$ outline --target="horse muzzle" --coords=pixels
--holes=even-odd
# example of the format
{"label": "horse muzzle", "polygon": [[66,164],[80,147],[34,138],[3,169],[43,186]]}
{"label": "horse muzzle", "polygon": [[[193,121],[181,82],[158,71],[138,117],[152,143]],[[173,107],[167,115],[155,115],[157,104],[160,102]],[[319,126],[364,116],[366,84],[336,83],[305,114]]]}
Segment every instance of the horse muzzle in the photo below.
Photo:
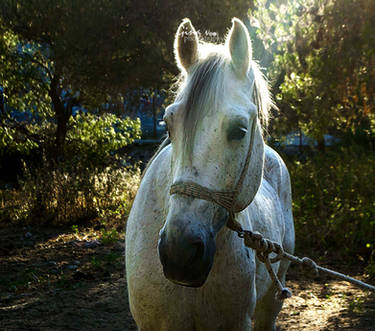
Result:
{"label": "horse muzzle", "polygon": [[168,231],[164,228],[160,231],[158,246],[159,257],[162,264],[165,277],[176,284],[191,287],[201,287],[205,282],[211,269],[213,262],[216,248],[214,236],[211,232],[201,228],[198,226],[192,227],[190,222],[190,226],[183,228],[168,229]]}

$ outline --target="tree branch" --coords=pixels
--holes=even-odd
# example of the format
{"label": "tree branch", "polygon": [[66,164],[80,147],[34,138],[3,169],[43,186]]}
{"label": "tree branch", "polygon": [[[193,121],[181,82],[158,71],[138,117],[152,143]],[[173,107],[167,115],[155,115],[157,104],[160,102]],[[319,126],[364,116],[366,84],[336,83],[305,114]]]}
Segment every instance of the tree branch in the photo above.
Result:
{"label": "tree branch", "polygon": [[32,63],[34,63],[42,67],[46,72],[50,80],[52,80],[54,76],[50,69],[44,64],[28,53],[24,53],[24,55],[26,55]]}

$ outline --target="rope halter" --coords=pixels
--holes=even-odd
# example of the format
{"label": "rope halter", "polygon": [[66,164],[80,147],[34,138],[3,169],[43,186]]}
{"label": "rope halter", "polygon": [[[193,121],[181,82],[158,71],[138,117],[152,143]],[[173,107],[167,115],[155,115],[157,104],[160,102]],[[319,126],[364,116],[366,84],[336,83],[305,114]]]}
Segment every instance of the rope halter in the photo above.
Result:
{"label": "rope halter", "polygon": [[[256,129],[256,120],[252,122],[250,142],[244,165],[238,180],[233,191],[214,191],[191,181],[178,182],[171,185],[170,194],[179,194],[212,202],[224,208],[228,211],[228,218],[226,224],[228,228],[238,233],[239,237],[244,238],[246,246],[255,250],[257,254],[258,259],[265,264],[267,270],[273,282],[277,289],[277,297],[281,300],[291,296],[290,290],[284,287],[273,270],[271,264],[277,262],[282,258],[284,251],[280,245],[262,237],[259,233],[243,230],[241,225],[235,219],[235,212],[234,208],[238,195],[241,190],[250,162],[253,150],[255,129]],[[276,257],[270,259],[269,254],[273,252],[276,253]]]}
{"label": "rope halter", "polygon": [[215,191],[191,181],[177,182],[172,184],[170,190],[170,195],[179,194],[212,202],[225,208],[228,212],[228,218],[226,224],[230,229],[239,233],[242,231],[242,227],[235,219],[235,213],[234,208],[238,195],[241,190],[250,162],[254,143],[254,136],[257,122],[255,119],[252,124],[250,142],[244,165],[238,180],[233,191]]}

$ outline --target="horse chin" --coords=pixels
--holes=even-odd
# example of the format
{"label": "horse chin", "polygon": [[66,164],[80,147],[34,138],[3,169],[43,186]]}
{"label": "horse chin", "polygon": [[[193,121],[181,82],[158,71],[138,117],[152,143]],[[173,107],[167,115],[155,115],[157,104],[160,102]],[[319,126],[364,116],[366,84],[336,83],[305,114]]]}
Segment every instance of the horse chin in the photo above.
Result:
{"label": "horse chin", "polygon": [[171,280],[174,284],[187,287],[198,288],[202,286],[205,282],[205,280],[198,282],[191,282],[181,281]]}
{"label": "horse chin", "polygon": [[207,279],[211,266],[210,266],[209,270],[207,270],[200,275],[193,274],[187,271],[185,272],[173,272],[164,269],[164,274],[167,279],[177,285],[188,287],[197,288],[203,286]]}

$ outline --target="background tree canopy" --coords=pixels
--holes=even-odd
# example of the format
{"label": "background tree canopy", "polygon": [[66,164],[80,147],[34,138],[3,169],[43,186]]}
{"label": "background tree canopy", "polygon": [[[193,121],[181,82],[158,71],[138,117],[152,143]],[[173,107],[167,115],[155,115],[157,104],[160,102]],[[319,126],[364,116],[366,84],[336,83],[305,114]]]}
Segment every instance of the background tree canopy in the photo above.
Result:
{"label": "background tree canopy", "polygon": [[[52,117],[56,123],[54,146],[57,154],[62,154],[73,106],[80,105],[91,109],[107,102],[123,104],[123,93],[130,88],[148,87],[159,88],[168,86],[172,76],[176,74],[172,50],[174,34],[178,24],[184,16],[190,16],[204,32],[208,27],[211,31],[224,32],[233,16],[245,16],[248,6],[246,1],[237,1],[234,5],[228,2],[212,1],[187,5],[184,1],[171,2],[107,0],[79,0],[53,1],[27,0],[23,1],[3,0],[0,7],[2,34],[2,52],[6,58],[2,63],[2,70],[1,84],[5,90],[6,102],[11,106],[20,110],[38,110],[38,115]],[[31,135],[27,135],[24,140],[31,144]],[[23,129],[23,134],[29,133]]]}
{"label": "background tree canopy", "polygon": [[375,119],[374,99],[375,79],[375,37],[373,32],[375,27],[375,2],[370,0],[299,0],[267,1],[257,0],[251,17],[258,38],[262,41],[261,54],[266,60],[265,65],[270,66],[269,73],[281,115],[274,123],[273,128],[280,133],[287,133],[300,128],[307,134],[318,140],[320,149],[324,149],[323,135],[329,133],[341,136],[355,137],[360,141],[369,143],[374,139]]}
{"label": "background tree canopy", "polygon": [[[173,38],[178,25],[184,17],[189,17],[204,40],[221,43],[233,16],[244,19],[251,33],[255,60],[259,61],[269,79],[279,110],[275,112],[269,131],[274,140],[281,140],[297,130],[311,138],[318,148],[311,146],[307,155],[283,155],[291,172],[297,235],[303,242],[323,249],[340,248],[340,252],[367,261],[369,273],[375,274],[374,249],[375,228],[374,151],[375,123],[375,2],[371,0],[309,0],[199,1],[53,0],[2,0],[0,6],[0,167],[10,163],[10,154],[26,161],[23,171],[10,188],[0,181],[0,221],[21,222],[65,223],[101,218],[107,221],[115,219],[122,224],[121,216],[128,213],[140,175],[119,152],[140,136],[140,122],[128,116],[126,107],[134,91],[141,88],[158,92],[169,87],[178,71],[173,59]],[[327,133],[339,139],[337,146],[325,146],[324,137]],[[38,162],[29,162],[27,155],[39,155]]]}
{"label": "background tree canopy", "polygon": [[[250,14],[251,29],[256,56],[267,70],[279,111],[275,113],[270,130],[273,137],[279,138],[298,130],[317,141],[318,152],[306,157],[284,156],[291,174],[293,194],[293,202],[298,248],[301,242],[297,238],[304,238],[302,246],[321,247],[328,250],[335,248],[342,254],[356,255],[370,262],[367,268],[370,274],[375,274],[375,220],[375,198],[373,187],[375,176],[373,164],[375,129],[375,32],[375,2],[371,0],[286,0],[274,1],[256,0]],[[324,137],[328,133],[340,139],[338,145],[327,148]]]}

